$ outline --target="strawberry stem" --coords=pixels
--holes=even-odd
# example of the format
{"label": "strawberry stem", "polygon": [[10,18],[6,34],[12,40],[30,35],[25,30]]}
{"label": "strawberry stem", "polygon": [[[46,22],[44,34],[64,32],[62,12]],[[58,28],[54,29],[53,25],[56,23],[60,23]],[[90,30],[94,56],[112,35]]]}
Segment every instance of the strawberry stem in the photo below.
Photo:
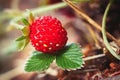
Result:
{"label": "strawberry stem", "polygon": [[[53,5],[42,7],[41,7],[34,9],[31,10],[33,14],[34,15],[35,15],[48,11],[60,8],[67,6],[67,4],[63,2],[59,3]],[[17,17],[12,20],[11,19],[10,25],[11,25],[17,28],[17,29],[21,29],[25,27],[22,26],[21,28],[21,24],[20,26],[17,22],[23,17],[19,16]],[[24,18],[28,17],[28,15],[29,17],[28,12],[25,12],[22,14]]]}

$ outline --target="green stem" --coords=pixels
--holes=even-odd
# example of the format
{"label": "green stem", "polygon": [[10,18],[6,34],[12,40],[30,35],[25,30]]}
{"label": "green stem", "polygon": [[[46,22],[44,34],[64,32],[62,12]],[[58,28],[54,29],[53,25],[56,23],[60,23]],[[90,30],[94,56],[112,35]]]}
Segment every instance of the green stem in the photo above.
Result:
{"label": "green stem", "polygon": [[120,60],[120,55],[119,57],[111,47],[107,39],[106,34],[106,29],[105,31],[106,25],[106,21],[107,15],[111,5],[112,5],[113,0],[110,0],[109,4],[107,6],[103,17],[102,24],[102,34],[104,42],[104,43],[106,47],[113,56],[119,60]]}
{"label": "green stem", "polygon": [[[31,10],[33,14],[34,15],[35,15],[48,11],[60,8],[67,6],[67,4],[63,2],[59,3],[53,5],[42,7],[41,7],[34,9]],[[23,18],[28,17],[29,13],[28,15],[28,12],[24,12],[22,15],[21,17],[21,15],[17,17],[12,20],[11,20],[10,24],[13,26],[14,26],[18,29],[22,29],[24,27],[20,27],[22,26],[17,23],[20,19],[21,21],[21,18],[25,17]]]}
{"label": "green stem", "polygon": [[67,6],[67,4],[63,2],[59,3],[53,5],[42,7],[37,8],[32,10],[32,11],[34,15],[44,12],[56,9],[61,8]]}

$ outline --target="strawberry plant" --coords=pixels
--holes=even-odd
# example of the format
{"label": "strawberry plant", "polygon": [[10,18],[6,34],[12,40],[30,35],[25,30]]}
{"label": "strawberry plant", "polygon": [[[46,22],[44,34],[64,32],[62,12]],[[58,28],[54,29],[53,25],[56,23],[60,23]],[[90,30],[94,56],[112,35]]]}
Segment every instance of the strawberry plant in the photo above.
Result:
{"label": "strawberry plant", "polygon": [[[112,69],[115,69],[114,66],[116,63],[109,64],[112,60],[116,62],[120,60],[119,51],[119,47],[120,45],[117,39],[104,29],[106,29],[106,21],[107,15],[111,6],[112,5],[114,0],[110,0],[110,1],[107,6],[103,15],[102,24],[102,26],[100,25],[93,19],[86,14],[78,7],[80,5],[74,5],[80,2],[89,1],[90,1],[90,0],[63,0],[64,2],[50,6],[41,8],[34,9],[30,11],[26,12],[20,16],[12,20],[11,21],[11,25],[22,31],[22,35],[18,38],[16,40],[17,47],[20,52],[22,50],[27,46],[29,42],[35,50],[30,54],[30,56],[26,62],[24,68],[24,70],[28,72],[39,71],[44,71],[48,69],[51,65],[52,62],[55,62],[57,66],[61,68],[65,72],[71,70],[73,70],[69,72],[75,71],[79,73],[79,69],[82,73],[86,71],[87,71],[87,66],[88,66],[90,62],[90,69],[88,69],[89,72],[96,70],[101,70],[101,68],[100,68],[102,63],[105,63],[102,68],[107,65],[108,66],[112,67]],[[88,30],[90,34],[89,38],[86,34],[87,39],[88,39],[89,39],[87,43],[83,45],[88,44],[86,52],[82,51],[80,46],[79,45],[75,43],[69,44],[66,42],[70,39],[66,30],[66,25],[68,24],[61,24],[65,21],[60,21],[60,19],[47,14],[48,15],[41,15],[41,16],[37,14],[50,10],[66,6],[68,5],[71,8],[76,12],[77,16],[75,15],[71,18],[77,20],[78,16],[82,18],[85,23],[85,28],[86,32]],[[72,21],[71,25],[69,21],[69,23],[70,27],[72,24],[72,28],[77,25],[77,29],[81,27],[81,24],[77,24]],[[114,42],[114,45],[109,44],[109,42],[107,39],[107,37],[110,41]],[[81,69],[83,66],[85,60],[86,62],[85,68]],[[79,38],[84,38],[83,35],[80,34]],[[95,7],[95,5],[91,5],[89,7],[91,8]],[[92,59],[95,63],[92,64],[90,60]],[[95,65],[96,69],[93,69],[92,65]],[[102,32],[102,37],[98,34]],[[92,41],[88,42],[92,37]],[[66,76],[70,77],[72,76],[68,75]],[[82,39],[83,41],[86,40],[86,39]],[[95,0],[91,0],[91,2]],[[68,15],[66,15],[67,17],[68,19]],[[69,14],[69,11],[68,13],[65,14]],[[80,29],[79,32],[80,30],[82,34],[82,32]],[[69,19],[71,19],[70,16]],[[84,54],[84,59],[83,57]],[[104,58],[106,59],[101,59]],[[103,60],[102,62],[100,61]]]}
{"label": "strawberry plant", "polygon": [[29,18],[29,20],[28,20],[24,18],[21,19],[23,23],[25,26],[21,29],[20,29],[23,33],[23,35],[19,37],[16,41],[19,45],[18,44],[19,50],[20,50],[24,49],[26,45],[30,42],[32,42],[31,43],[35,49],[32,54],[30,58],[27,61],[25,65],[25,70],[29,72],[32,71],[42,71],[48,69],[50,65],[53,61],[54,60],[56,60],[56,64],[60,67],[64,69],[72,70],[73,69],[77,69],[82,67],[84,62],[82,59],[83,54],[82,53],[79,46],[78,45],[74,43],[72,44],[66,45],[68,39],[66,30],[63,27],[61,23],[58,19],[51,16],[42,16],[35,19],[34,18],[32,14],[33,13],[30,13]]}

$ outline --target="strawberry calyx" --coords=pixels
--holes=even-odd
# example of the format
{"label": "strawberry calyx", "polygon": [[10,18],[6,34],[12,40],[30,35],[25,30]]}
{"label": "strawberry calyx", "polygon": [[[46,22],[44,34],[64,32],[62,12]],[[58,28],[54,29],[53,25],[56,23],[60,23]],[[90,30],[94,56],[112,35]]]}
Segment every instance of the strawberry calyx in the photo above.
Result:
{"label": "strawberry calyx", "polygon": [[34,18],[33,19],[33,15],[30,11],[29,14],[28,20],[24,18],[21,18],[22,24],[23,22],[24,27],[20,29],[22,32],[22,36],[18,37],[16,40],[18,50],[20,51],[24,49],[30,41],[29,35],[30,31],[30,28],[29,27],[31,23],[32,23]]}

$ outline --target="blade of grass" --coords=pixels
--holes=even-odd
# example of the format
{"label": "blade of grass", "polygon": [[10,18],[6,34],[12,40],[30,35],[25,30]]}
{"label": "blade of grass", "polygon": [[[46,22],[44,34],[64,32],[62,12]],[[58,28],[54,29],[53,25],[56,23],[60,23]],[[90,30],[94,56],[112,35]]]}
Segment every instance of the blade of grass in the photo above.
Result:
{"label": "blade of grass", "polygon": [[102,34],[104,42],[104,43],[106,47],[113,56],[119,60],[120,60],[120,56],[115,53],[115,52],[111,47],[107,39],[106,34],[106,29],[105,31],[106,25],[106,21],[107,15],[111,5],[112,5],[113,0],[110,0],[110,1],[107,6],[103,16],[102,25]]}

